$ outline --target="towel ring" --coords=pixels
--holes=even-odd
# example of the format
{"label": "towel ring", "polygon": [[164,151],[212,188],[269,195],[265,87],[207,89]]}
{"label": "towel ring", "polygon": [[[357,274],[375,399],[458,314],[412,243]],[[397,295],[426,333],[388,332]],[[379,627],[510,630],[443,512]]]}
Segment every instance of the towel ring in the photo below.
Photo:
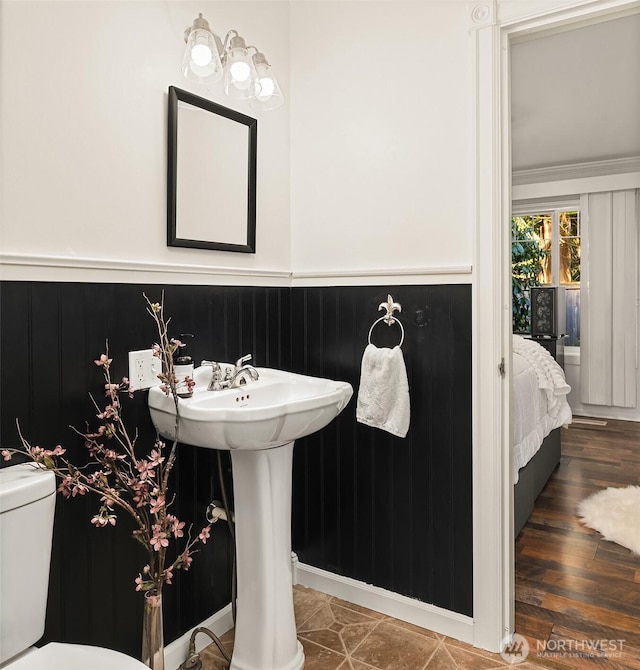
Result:
{"label": "towel ring", "polygon": [[394,323],[398,324],[401,330],[401,338],[399,343],[397,346],[401,347],[404,341],[404,329],[402,324],[397,318],[387,315],[376,320],[372,325],[369,331],[368,338],[368,343],[372,344],[371,340],[371,336],[374,328],[378,323],[383,321],[390,326]]}

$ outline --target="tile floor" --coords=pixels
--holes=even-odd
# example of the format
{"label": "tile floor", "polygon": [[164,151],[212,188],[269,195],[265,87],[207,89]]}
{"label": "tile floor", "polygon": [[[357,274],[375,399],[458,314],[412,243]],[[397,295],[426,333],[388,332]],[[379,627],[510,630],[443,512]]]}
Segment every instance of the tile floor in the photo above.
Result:
{"label": "tile floor", "polygon": [[[305,670],[488,670],[509,667],[499,655],[483,651],[452,639],[299,585],[294,587],[294,602],[298,634],[305,653]],[[222,670],[227,667],[214,644],[201,651],[202,670]],[[229,631],[222,639],[227,649],[232,650],[233,631]],[[516,665],[522,670],[538,667],[526,662]]]}

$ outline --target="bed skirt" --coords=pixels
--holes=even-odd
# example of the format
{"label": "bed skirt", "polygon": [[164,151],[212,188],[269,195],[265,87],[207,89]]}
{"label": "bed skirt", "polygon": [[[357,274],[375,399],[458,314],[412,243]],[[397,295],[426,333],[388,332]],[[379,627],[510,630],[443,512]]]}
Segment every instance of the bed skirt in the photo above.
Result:
{"label": "bed skirt", "polygon": [[540,448],[527,464],[519,470],[519,481],[514,487],[514,537],[517,537],[519,533],[533,511],[534,503],[558,464],[560,460],[561,452],[560,427],[552,431],[544,440]]}

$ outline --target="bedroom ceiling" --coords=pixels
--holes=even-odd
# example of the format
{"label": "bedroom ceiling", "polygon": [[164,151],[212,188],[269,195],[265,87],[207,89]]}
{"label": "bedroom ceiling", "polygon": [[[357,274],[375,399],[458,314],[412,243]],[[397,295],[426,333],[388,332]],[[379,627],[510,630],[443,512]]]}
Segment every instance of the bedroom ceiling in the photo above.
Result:
{"label": "bedroom ceiling", "polygon": [[514,171],[535,168],[635,156],[640,156],[640,12],[633,15],[514,44],[512,50],[512,155]]}

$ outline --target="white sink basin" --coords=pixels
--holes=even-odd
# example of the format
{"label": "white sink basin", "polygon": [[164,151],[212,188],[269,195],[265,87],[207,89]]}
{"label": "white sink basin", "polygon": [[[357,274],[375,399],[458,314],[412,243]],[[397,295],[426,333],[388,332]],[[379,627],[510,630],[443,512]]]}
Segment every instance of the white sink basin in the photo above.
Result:
{"label": "white sink basin", "polygon": [[[226,450],[251,450],[268,449],[283,445],[317,431],[325,426],[342,411],[352,396],[353,390],[349,383],[296,374],[269,368],[258,368],[259,379],[237,388],[214,391],[207,390],[212,368],[203,366],[196,369],[194,373],[196,384],[192,398],[178,399],[180,417],[179,438],[181,442],[201,447]],[[167,396],[157,386],[149,390],[149,406],[152,420],[159,433],[166,438],[175,439],[175,407],[173,397]]]}

